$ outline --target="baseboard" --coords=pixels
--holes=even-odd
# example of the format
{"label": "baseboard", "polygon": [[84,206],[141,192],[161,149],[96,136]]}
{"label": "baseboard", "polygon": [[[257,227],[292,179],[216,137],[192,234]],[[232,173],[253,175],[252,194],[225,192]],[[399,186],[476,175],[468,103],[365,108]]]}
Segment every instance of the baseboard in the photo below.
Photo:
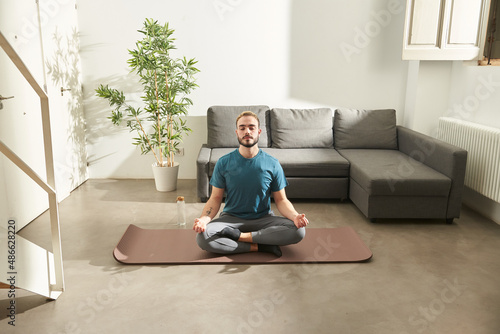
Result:
{"label": "baseboard", "polygon": [[467,187],[464,187],[463,198],[463,204],[477,212],[483,216],[487,218],[492,220],[498,224],[500,224],[500,204]]}

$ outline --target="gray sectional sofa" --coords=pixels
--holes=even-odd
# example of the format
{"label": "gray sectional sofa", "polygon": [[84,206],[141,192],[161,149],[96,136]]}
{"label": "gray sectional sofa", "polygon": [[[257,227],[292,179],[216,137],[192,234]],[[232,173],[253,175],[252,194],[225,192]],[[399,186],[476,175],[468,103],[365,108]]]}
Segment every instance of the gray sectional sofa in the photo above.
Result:
{"label": "gray sectional sofa", "polygon": [[304,109],[283,109],[260,106],[213,106],[208,109],[207,116],[208,138],[199,153],[197,161],[197,191],[201,201],[206,201],[210,195],[209,181],[217,159],[239,146],[235,132],[236,117],[243,111],[250,110],[257,114],[260,120],[262,131],[258,146],[279,160],[289,183],[286,191],[288,198],[350,199],[366,217],[373,221],[378,218],[413,218],[444,219],[449,223],[459,217],[467,154],[464,150],[396,124],[396,110],[370,110],[336,109],[334,115],[330,108]]}

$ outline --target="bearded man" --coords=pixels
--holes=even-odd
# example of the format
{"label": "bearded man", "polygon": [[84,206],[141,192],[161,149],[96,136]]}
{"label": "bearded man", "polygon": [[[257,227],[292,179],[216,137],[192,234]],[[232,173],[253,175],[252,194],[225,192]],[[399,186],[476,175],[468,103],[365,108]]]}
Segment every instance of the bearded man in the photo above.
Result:
{"label": "bearded man", "polygon": [[[292,244],[300,242],[305,237],[305,226],[310,223],[304,214],[299,214],[286,196],[285,188],[288,184],[279,161],[257,147],[261,131],[258,116],[248,110],[239,115],[236,121],[236,133],[240,145],[238,149],[222,157],[217,162],[210,183],[212,187],[212,193],[203,210],[201,217],[195,219],[193,230],[197,232],[197,243],[203,249],[210,252],[221,254],[231,254],[256,251],[272,253],[278,257],[282,255],[280,246]],[[271,194],[277,207],[282,216],[275,216],[271,210]],[[225,206],[219,217],[215,218],[220,209],[225,193],[226,195]]]}

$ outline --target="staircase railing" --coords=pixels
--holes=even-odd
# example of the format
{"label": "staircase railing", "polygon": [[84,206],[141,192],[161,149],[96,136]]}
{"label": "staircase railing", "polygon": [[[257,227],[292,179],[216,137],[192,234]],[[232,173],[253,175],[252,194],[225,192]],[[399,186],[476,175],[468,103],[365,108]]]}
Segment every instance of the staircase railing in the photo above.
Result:
{"label": "staircase railing", "polygon": [[[55,277],[55,283],[52,279],[46,280],[49,285],[48,289],[41,289],[48,292],[33,291],[30,287],[17,286],[45,296],[52,299],[57,299],[64,290],[64,280],[61,243],[59,216],[57,197],[55,189],[55,183],[54,166],[52,144],[50,123],[49,102],[47,95],[30,72],[27,67],[4,36],[0,30],[0,46],[5,52],[23,76],[40,98],[44,149],[46,169],[46,182],[32,169],[0,140],[0,151],[48,194],[51,232],[53,259],[53,264],[50,256],[46,256],[47,260],[47,266],[50,277]],[[26,271],[32,275],[36,275],[36,268],[28,268]],[[34,267],[40,267],[40,265],[35,264]],[[4,278],[0,276],[0,282]],[[29,264],[25,264],[22,266],[29,266]],[[27,247],[31,249],[34,247]],[[32,277],[31,280],[36,279]]]}

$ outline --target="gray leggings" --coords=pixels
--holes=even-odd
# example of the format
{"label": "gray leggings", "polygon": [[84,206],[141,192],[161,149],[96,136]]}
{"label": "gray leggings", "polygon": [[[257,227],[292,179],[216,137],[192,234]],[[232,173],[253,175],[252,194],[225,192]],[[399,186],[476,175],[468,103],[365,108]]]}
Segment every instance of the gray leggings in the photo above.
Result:
{"label": "gray leggings", "polygon": [[219,236],[217,233],[226,227],[230,227],[238,229],[242,232],[251,232],[253,243],[260,244],[277,245],[279,246],[293,244],[297,243],[303,239],[305,235],[305,228],[298,229],[292,221],[286,218],[270,214],[260,218],[249,220],[236,217],[223,212],[218,218],[212,220],[206,227],[206,231],[198,234],[196,239],[198,244],[203,250],[214,253],[223,254],[232,254],[250,252],[250,243],[237,241],[224,237]]}

